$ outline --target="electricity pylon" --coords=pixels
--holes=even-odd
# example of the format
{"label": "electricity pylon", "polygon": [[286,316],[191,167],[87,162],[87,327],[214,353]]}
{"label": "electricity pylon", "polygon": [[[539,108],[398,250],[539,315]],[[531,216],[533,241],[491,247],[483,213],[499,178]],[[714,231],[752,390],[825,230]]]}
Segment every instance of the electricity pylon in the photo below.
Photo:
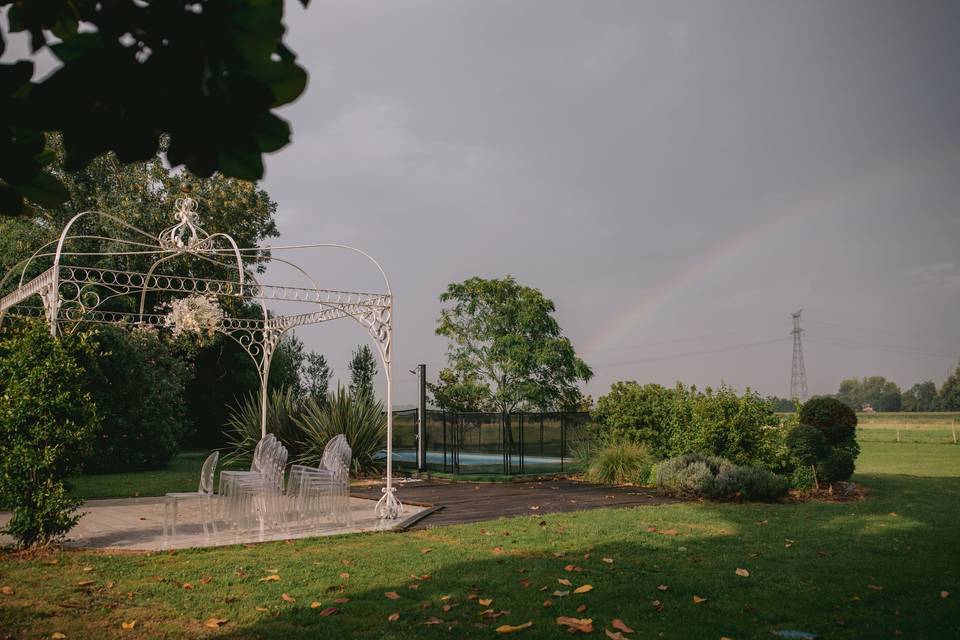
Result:
{"label": "electricity pylon", "polygon": [[790,398],[795,401],[806,402],[808,395],[807,382],[802,347],[801,335],[803,331],[800,326],[801,309],[792,314],[793,322],[793,351],[791,377],[791,385]]}

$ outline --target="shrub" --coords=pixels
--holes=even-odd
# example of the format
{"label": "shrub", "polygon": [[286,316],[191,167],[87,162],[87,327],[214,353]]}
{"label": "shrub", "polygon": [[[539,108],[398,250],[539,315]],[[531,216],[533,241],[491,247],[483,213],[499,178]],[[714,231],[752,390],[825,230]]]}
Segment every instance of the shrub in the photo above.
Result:
{"label": "shrub", "polygon": [[602,434],[643,442],[654,455],[666,457],[696,451],[725,457],[739,464],[760,465],[777,469],[783,464],[775,447],[768,446],[766,430],[779,426],[780,419],[772,412],[772,404],[749,390],[741,395],[726,386],[701,392],[678,383],[672,390],[655,384],[641,385],[635,382],[617,382],[611,388],[610,393],[600,398],[593,415]]}
{"label": "shrub", "polygon": [[298,457],[301,463],[314,466],[320,463],[325,445],[335,435],[344,434],[352,450],[354,473],[366,473],[381,468],[377,457],[386,443],[386,416],[381,403],[366,395],[351,395],[340,385],[336,392],[329,392],[326,401],[322,404],[312,397],[305,399],[301,412],[293,418],[300,429],[302,439],[300,443],[302,454]]}
{"label": "shrub", "polygon": [[816,428],[802,423],[790,430],[786,437],[787,446],[798,464],[809,466],[815,465],[821,459],[826,456],[829,451],[829,446],[822,432]]}
{"label": "shrub", "polygon": [[[254,450],[262,435],[261,426],[261,401],[260,392],[246,394],[239,402],[231,406],[227,424],[227,445],[229,452],[224,458],[224,463],[239,462],[249,464]],[[294,421],[302,409],[302,402],[298,400],[292,388],[269,390],[267,405],[267,431],[274,434],[285,446],[293,459],[302,454],[302,435],[299,425]]]}
{"label": "shrub", "polygon": [[857,423],[857,417],[852,409],[835,398],[825,397],[814,397],[803,405],[800,411],[799,418],[801,423],[815,427],[821,431],[831,445],[841,444],[855,437],[855,431]]}
{"label": "shrub", "polygon": [[687,454],[666,461],[656,467],[656,484],[659,489],[671,495],[706,498],[718,500],[737,498],[749,500],[773,500],[785,494],[791,485],[788,480],[763,468],[747,466],[736,466],[726,459],[700,454]]}
{"label": "shrub", "polygon": [[817,473],[819,478],[825,482],[831,483],[841,481],[849,480],[855,469],[855,464],[854,457],[847,451],[840,448],[834,448],[826,457],[817,464]]}
{"label": "shrub", "polygon": [[792,487],[801,491],[807,491],[815,487],[816,483],[816,477],[812,466],[803,465],[795,468],[790,477],[790,483]]}
{"label": "shrub", "polygon": [[585,452],[578,452],[578,458],[584,470],[583,477],[589,482],[604,484],[643,484],[649,476],[653,462],[653,458],[645,445],[620,438],[605,438]]}
{"label": "shrub", "polygon": [[12,518],[2,532],[13,536],[20,548],[54,542],[72,528],[79,518],[74,512],[81,502],[68,496],[64,482],[66,477],[77,470],[99,425],[95,406],[85,386],[84,373],[81,363],[95,357],[89,334],[80,333],[52,339],[44,323],[32,322],[11,329],[0,342],[0,450],[0,502],[12,511]]}
{"label": "shrub", "polygon": [[102,428],[92,444],[92,450],[84,464],[85,471],[107,473],[164,468],[176,453],[188,427],[184,397],[185,386],[190,376],[189,369],[154,332],[137,329],[130,331],[117,327],[104,327],[97,332],[95,341],[100,354],[87,365],[89,387],[102,419]]}
{"label": "shrub", "polygon": [[790,481],[786,478],[761,467],[745,466],[732,468],[718,475],[716,480],[715,499],[724,499],[737,498],[756,501],[767,501],[774,500],[786,494],[790,487]]}

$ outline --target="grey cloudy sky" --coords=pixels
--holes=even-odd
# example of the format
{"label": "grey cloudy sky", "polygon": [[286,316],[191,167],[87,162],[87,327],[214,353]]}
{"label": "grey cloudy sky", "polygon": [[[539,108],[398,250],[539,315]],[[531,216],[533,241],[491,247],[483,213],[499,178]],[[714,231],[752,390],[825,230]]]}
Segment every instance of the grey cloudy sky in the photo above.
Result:
{"label": "grey cloudy sky", "polygon": [[[294,144],[268,158],[265,186],[278,203],[282,241],[347,242],[378,256],[390,274],[397,298],[395,350],[399,403],[414,401],[414,383],[406,370],[423,361],[434,374],[444,363],[445,342],[433,334],[440,293],[453,280],[511,274],[554,299],[561,324],[597,375],[587,388],[596,398],[618,379],[750,386],[766,394],[788,395],[790,372],[790,312],[804,307],[806,368],[812,393],[833,392],[843,377],[880,373],[905,386],[927,378],[941,383],[960,355],[960,4],[948,1],[594,1],[314,0],[307,11],[289,1],[290,42],[311,75],[306,95],[283,111],[294,127]],[[341,376],[351,349],[364,338],[359,328],[345,324],[301,332],[307,346],[325,352]],[[303,256],[324,287],[371,288],[378,282],[362,263]]]}
{"label": "grey cloudy sky", "polygon": [[[269,159],[266,186],[279,205],[283,239],[345,240],[383,259],[397,295],[396,359],[400,402],[412,402],[414,385],[406,369],[423,360],[434,373],[444,362],[445,342],[432,334],[445,284],[468,277],[512,274],[555,300],[559,322],[597,374],[587,389],[596,397],[618,379],[751,386],[766,394],[789,394],[791,312],[803,306],[808,333],[805,354],[811,393],[833,392],[842,377],[880,373],[906,386],[925,378],[941,382],[960,357],[960,8],[952,2],[749,2],[373,1],[314,2],[306,12],[290,2],[290,40],[311,75],[307,93],[284,113],[294,126],[294,144]],[[307,345],[325,351],[340,374],[360,332],[352,326],[303,332]],[[331,287],[357,279],[349,265],[315,262]]]}

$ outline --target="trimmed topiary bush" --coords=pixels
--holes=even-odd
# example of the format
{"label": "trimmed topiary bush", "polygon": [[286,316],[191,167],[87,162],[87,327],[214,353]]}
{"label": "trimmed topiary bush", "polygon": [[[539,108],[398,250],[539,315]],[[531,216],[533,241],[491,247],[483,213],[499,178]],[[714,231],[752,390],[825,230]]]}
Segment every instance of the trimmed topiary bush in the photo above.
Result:
{"label": "trimmed topiary bush", "polygon": [[817,472],[820,479],[825,482],[830,483],[849,480],[853,475],[855,468],[855,462],[853,457],[849,452],[839,448],[834,448],[824,459],[818,462],[817,467]]}
{"label": "trimmed topiary bush", "polygon": [[835,398],[825,397],[814,397],[802,406],[799,416],[799,423],[815,427],[823,433],[829,444],[834,445],[843,443],[854,437],[857,424],[857,417],[852,409]]}

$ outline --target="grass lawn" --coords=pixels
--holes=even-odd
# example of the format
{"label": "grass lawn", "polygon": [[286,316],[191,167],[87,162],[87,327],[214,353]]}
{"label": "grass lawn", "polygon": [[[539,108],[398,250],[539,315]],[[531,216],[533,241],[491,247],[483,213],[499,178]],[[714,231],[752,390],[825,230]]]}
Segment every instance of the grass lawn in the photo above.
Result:
{"label": "grass lawn", "polygon": [[[869,500],[840,504],[682,504],[525,517],[397,534],[386,533],[151,555],[113,555],[73,552],[32,559],[5,557],[0,563],[0,585],[13,591],[0,597],[0,637],[41,638],[60,631],[68,638],[216,637],[221,638],[494,638],[499,624],[534,623],[513,635],[519,638],[567,637],[554,620],[561,615],[593,619],[595,638],[617,617],[634,629],[633,638],[770,638],[772,629],[796,629],[818,633],[827,638],[957,638],[960,627],[960,546],[956,545],[960,500],[960,446],[864,443],[858,479],[871,488]],[[210,617],[226,621],[216,631],[203,625]],[[573,588],[590,584],[590,592],[575,594]],[[323,617],[326,607],[337,607],[337,612]],[[121,625],[136,621],[131,631]]]}
{"label": "grass lawn", "polygon": [[[188,451],[179,453],[171,462],[166,469],[142,472],[110,474],[92,474],[73,477],[69,480],[71,494],[82,499],[103,498],[122,498],[144,496],[157,496],[172,492],[197,491],[201,467],[209,452]],[[243,468],[243,466],[231,465],[230,468]]]}

